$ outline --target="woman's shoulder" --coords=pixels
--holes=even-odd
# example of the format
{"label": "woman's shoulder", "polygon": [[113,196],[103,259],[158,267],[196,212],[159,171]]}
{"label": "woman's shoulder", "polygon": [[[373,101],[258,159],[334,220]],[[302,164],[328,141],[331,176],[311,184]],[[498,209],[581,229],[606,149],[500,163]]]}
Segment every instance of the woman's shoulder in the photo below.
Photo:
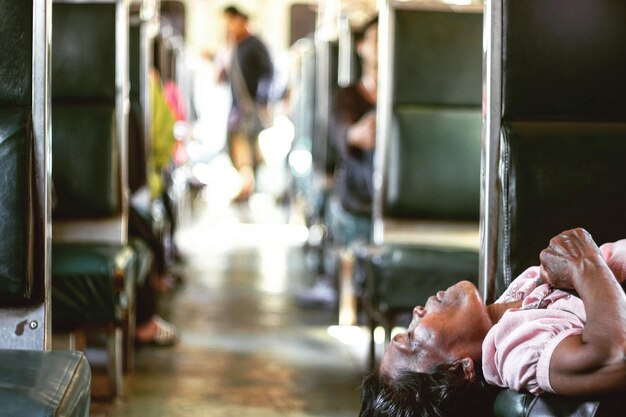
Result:
{"label": "woman's shoulder", "polygon": [[506,303],[521,300],[533,292],[538,286],[545,285],[545,282],[541,279],[540,272],[540,268],[537,266],[531,266],[514,279],[503,294],[498,299],[495,303]]}

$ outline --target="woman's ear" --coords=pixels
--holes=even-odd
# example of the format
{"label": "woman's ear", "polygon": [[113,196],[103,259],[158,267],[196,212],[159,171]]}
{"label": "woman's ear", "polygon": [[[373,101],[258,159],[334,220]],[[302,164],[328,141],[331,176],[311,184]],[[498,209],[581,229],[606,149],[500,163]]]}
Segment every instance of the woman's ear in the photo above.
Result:
{"label": "woman's ear", "polygon": [[475,373],[474,362],[471,358],[467,357],[460,359],[453,364],[456,366],[461,366],[462,369],[466,380],[470,381],[474,379],[476,374]]}

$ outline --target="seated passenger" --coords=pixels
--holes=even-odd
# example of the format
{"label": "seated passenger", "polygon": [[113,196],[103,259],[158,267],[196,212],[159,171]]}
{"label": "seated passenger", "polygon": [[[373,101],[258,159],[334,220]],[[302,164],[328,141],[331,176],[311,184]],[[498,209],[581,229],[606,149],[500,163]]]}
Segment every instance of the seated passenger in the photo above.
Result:
{"label": "seated passenger", "polygon": [[329,134],[340,160],[336,176],[336,188],[339,198],[331,202],[331,230],[336,243],[342,246],[348,245],[357,240],[369,241],[371,232],[373,156],[375,144],[377,88],[378,72],[377,49],[378,18],[374,18],[366,23],[361,30],[356,45],[362,68],[362,75],[354,85],[338,89],[333,99]]}
{"label": "seated passenger", "polygon": [[[516,278],[494,305],[484,305],[476,288],[469,282],[463,281],[430,297],[424,306],[415,307],[412,320],[407,331],[394,336],[378,370],[363,381],[361,416],[447,416],[490,416],[494,396],[500,387],[529,391],[537,395],[548,392],[566,395],[582,395],[602,393],[626,389],[626,298],[619,284],[626,280],[626,239],[597,247],[592,238],[584,229],[573,229],[554,237],[540,255],[540,266],[530,268]],[[577,296],[556,288],[577,290]]]}
{"label": "seated passenger", "polygon": [[[372,227],[373,159],[375,143],[376,120],[377,82],[378,78],[377,49],[378,18],[376,17],[365,23],[357,36],[356,47],[361,61],[362,73],[360,78],[355,84],[337,89],[333,95],[329,123],[329,137],[339,157],[336,175],[335,186],[337,196],[331,197],[329,204],[328,224],[333,243],[340,247],[346,247],[357,241],[369,242]],[[337,301],[335,274],[319,276],[313,286],[299,293],[298,300],[301,305],[327,305],[333,307]],[[338,263],[337,259],[332,259],[332,263]],[[331,269],[337,268],[335,264]]]}

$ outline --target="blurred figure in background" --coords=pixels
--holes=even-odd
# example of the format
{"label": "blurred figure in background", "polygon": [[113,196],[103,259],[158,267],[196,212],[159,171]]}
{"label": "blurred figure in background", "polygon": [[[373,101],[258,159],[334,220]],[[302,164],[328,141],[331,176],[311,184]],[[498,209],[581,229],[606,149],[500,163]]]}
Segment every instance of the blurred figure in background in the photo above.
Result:
{"label": "blurred figure in background", "polygon": [[[329,125],[329,133],[331,141],[339,156],[339,160],[335,175],[335,187],[334,194],[330,199],[326,217],[333,245],[340,248],[345,248],[358,241],[369,242],[372,228],[373,159],[376,137],[376,114],[378,71],[378,17],[376,16],[365,23],[356,34],[356,48],[361,64],[361,77],[353,84],[346,87],[339,87],[332,97]],[[299,300],[302,305],[320,304],[334,306],[337,300],[336,285],[337,271],[328,276],[319,276],[313,287],[299,294]],[[333,269],[337,268],[338,260],[332,259]]]}
{"label": "blurred figure in background", "polygon": [[232,105],[228,121],[228,144],[229,152],[233,165],[240,175],[242,184],[241,191],[238,197],[238,201],[246,201],[254,190],[256,170],[257,166],[261,159],[258,148],[257,138],[259,133],[269,122],[269,112],[268,105],[271,89],[273,73],[273,66],[268,50],[262,41],[250,32],[248,24],[248,16],[232,5],[224,10],[227,26],[227,37],[229,42],[233,42],[233,51],[229,66],[222,71],[221,78],[230,80],[232,95]]}
{"label": "blurred figure in background", "polygon": [[362,67],[361,78],[354,84],[344,88],[339,88],[333,100],[330,124],[330,137],[341,159],[336,174],[336,197],[331,199],[331,231],[335,242],[341,246],[347,246],[356,240],[369,241],[371,232],[372,199],[373,191],[372,177],[373,173],[373,157],[375,145],[378,68],[378,18],[376,17],[366,23],[358,34],[356,46]]}

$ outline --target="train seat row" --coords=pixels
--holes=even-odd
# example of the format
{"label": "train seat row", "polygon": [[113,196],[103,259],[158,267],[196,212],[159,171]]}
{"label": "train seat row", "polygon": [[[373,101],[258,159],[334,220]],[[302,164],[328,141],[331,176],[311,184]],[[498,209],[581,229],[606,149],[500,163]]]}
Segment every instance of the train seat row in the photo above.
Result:
{"label": "train seat row", "polygon": [[[491,3],[486,26],[490,41],[487,47],[486,82],[489,93],[486,97],[486,117],[483,153],[485,172],[483,187],[485,210],[482,221],[488,221],[481,244],[481,265],[485,298],[490,302],[501,294],[509,283],[528,266],[538,264],[538,252],[545,248],[550,238],[564,230],[580,226],[586,228],[599,243],[623,239],[626,234],[626,224],[623,220],[626,198],[620,191],[626,186],[626,173],[620,163],[626,151],[626,110],[623,98],[626,93],[626,28],[621,23],[626,16],[626,4],[609,1],[590,3],[578,0],[568,3],[567,13],[563,13],[557,0],[520,2],[507,1]],[[538,397],[508,390],[499,395],[493,410],[498,417],[537,416],[616,416],[622,413],[623,393],[582,399],[548,395]]]}
{"label": "train seat row", "polygon": [[[122,397],[124,371],[132,370],[137,289],[154,277],[156,254],[146,240],[129,235],[129,193],[147,185],[149,175],[150,127],[148,69],[158,25],[155,1],[2,0],[0,48],[12,59],[0,62],[0,156],[3,172],[0,178],[0,231],[3,235],[0,254],[0,360],[2,367],[0,397],[3,405],[0,415],[87,416],[96,385],[106,397]],[[155,216],[148,206],[142,214],[156,236],[163,238],[164,219]],[[98,360],[91,359],[92,348],[105,349],[105,371],[94,374]],[[133,187],[129,187],[129,163],[133,171]],[[95,375],[107,383],[93,385]]]}
{"label": "train seat row", "polygon": [[[386,67],[378,70],[390,75],[379,81],[377,151],[373,175],[382,179],[382,183],[374,187],[373,234],[370,244],[356,246],[356,280],[372,330],[379,324],[384,326],[388,339],[399,314],[412,310],[416,300],[424,300],[441,288],[446,288],[462,278],[478,283],[478,239],[481,127],[481,77],[482,14],[480,8],[461,13],[396,9],[390,6],[381,17],[381,39],[388,45]],[[374,345],[372,341],[369,361],[374,362]]]}
{"label": "train seat row", "polygon": [[0,49],[13,59],[0,61],[0,165],[3,171],[0,180],[0,289],[1,311],[0,362],[2,367],[0,389],[1,414],[9,416],[85,416],[89,414],[91,372],[85,356],[78,352],[45,352],[50,346],[50,243],[49,226],[51,209],[50,186],[50,140],[47,85],[49,81],[48,60],[50,2],[40,0],[28,1],[1,0],[0,7],[3,11],[0,17]]}

